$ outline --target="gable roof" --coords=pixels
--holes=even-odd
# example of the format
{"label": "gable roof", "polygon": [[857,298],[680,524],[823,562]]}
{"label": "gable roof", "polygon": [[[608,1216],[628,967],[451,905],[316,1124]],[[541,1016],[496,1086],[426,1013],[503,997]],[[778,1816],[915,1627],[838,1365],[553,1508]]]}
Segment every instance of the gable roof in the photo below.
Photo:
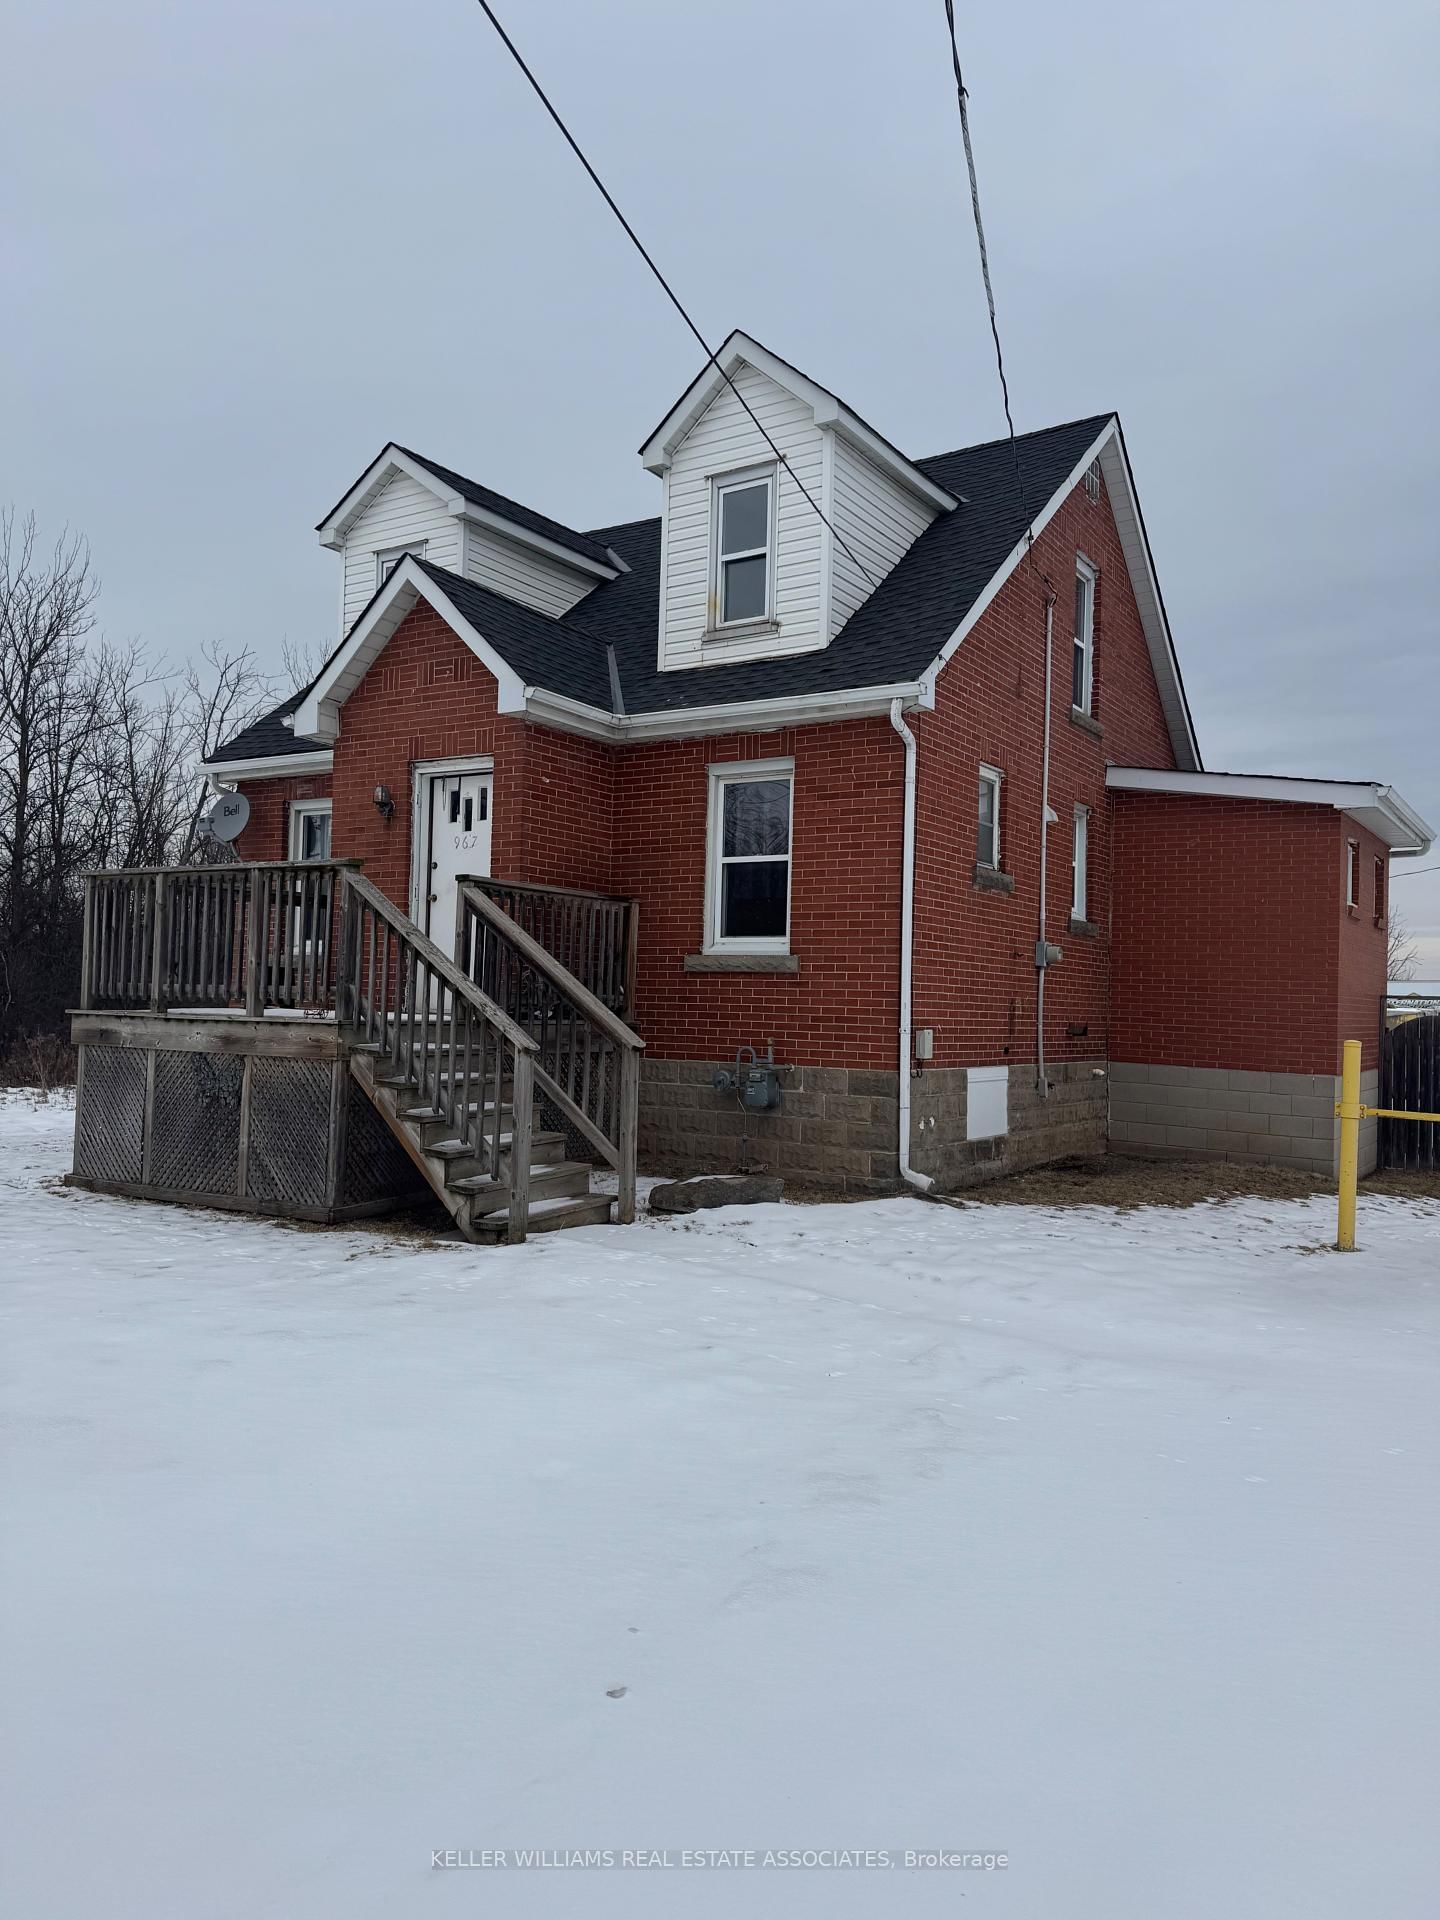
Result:
{"label": "gable roof", "polygon": [[750,365],[809,407],[817,426],[829,427],[857,447],[891,478],[938,510],[945,511],[957,504],[954,497],[837,396],[758,341],[738,329],[731,332],[710,363],[706,364],[639,449],[643,463],[657,474],[669,467],[672,453],[742,364]]}
{"label": "gable roof", "polygon": [[584,570],[608,577],[615,571],[613,556],[592,536],[576,531],[391,440],[321,520],[316,529],[325,545],[342,545],[345,533],[396,472],[405,472],[447,502],[458,498],[476,510],[478,516],[502,524],[503,528],[559,551],[557,556],[583,564]]}
{"label": "gable roof", "polygon": [[[728,708],[799,702],[816,711],[828,700],[928,696],[937,672],[1021,560],[1028,526],[1041,530],[1095,458],[1103,462],[1179,764],[1197,769],[1201,762],[1115,414],[1103,413],[1016,437],[963,448],[913,463],[927,480],[959,504],[937,516],[826,648],[787,657],[662,672],[657,668],[661,524],[658,517],[591,530],[584,538],[624,563],[564,615],[555,619],[412,556],[379,590],[320,674],[330,682],[307,708],[306,724],[321,724],[320,698],[343,701],[355,660],[428,589],[451,609],[468,644],[500,668],[512,699],[524,706],[538,690],[551,697],[544,718],[609,735],[675,732]],[[213,764],[261,755],[250,730],[223,748]],[[285,729],[285,753],[300,750],[302,741]],[[278,741],[276,713],[260,724]],[[328,740],[318,737],[305,743],[323,751]]]}

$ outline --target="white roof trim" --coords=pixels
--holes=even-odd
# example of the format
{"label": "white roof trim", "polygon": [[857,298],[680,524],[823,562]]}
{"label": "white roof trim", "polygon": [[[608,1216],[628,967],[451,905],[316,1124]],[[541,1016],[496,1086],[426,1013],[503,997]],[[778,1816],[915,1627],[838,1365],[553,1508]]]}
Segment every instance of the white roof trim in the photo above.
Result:
{"label": "white roof trim", "polygon": [[1286,776],[1213,773],[1108,766],[1105,783],[1110,790],[1157,793],[1328,807],[1352,817],[1382,840],[1397,855],[1428,853],[1435,837],[1434,830],[1391,787],[1371,782],[1326,781]]}
{"label": "white roof trim", "polygon": [[640,449],[642,463],[651,471],[662,475],[669,467],[674,452],[739,365],[748,364],[809,407],[818,427],[831,429],[856,447],[891,478],[938,511],[948,511],[958,504],[955,496],[934,483],[870,426],[856,415],[836,396],[739,330],[732,332],[715,356],[720,370],[712,363],[705,366]]}
{"label": "white roof trim", "polygon": [[791,725],[813,725],[835,720],[885,715],[896,698],[912,707],[923,703],[922,688],[914,682],[700,707],[652,711],[625,715],[607,714],[535,686],[525,689],[524,717],[534,722],[620,744],[656,740],[689,738],[736,732],[764,732]]}
{"label": "white roof trim", "polygon": [[268,778],[278,778],[330,772],[333,768],[333,754],[327,747],[251,759],[217,760],[201,765],[199,772],[213,782],[249,781]]}
{"label": "white roof trim", "polygon": [[453,604],[448,595],[424,574],[414,557],[407,555],[390,575],[295,711],[293,723],[296,733],[333,742],[341,732],[340,710],[409,612],[421,598],[434,607],[496,679],[500,712],[521,711],[524,701],[525,687],[516,673]]}
{"label": "white roof trim", "polygon": [[1113,415],[1096,440],[1087,448],[1069,475],[1035,514],[1028,536],[1024,535],[991,579],[923,678],[931,693],[938,674],[971,632],[1047,526],[1096,460],[1100,460],[1174,750],[1181,763],[1198,770],[1202,764],[1180,675],[1178,659],[1159,590],[1117,418]]}
{"label": "white roof trim", "polygon": [[577,570],[601,579],[615,579],[618,570],[522,525],[457,493],[424,465],[390,442],[316,530],[321,546],[343,551],[350,530],[395,474],[404,474],[431,493],[451,516],[496,530],[519,544],[532,548]]}

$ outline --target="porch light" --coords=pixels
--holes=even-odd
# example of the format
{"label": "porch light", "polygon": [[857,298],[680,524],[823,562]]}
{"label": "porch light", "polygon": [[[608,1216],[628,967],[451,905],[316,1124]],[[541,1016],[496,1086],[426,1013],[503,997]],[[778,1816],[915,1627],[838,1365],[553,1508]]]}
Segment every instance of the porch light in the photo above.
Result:
{"label": "porch light", "polygon": [[395,809],[395,804],[389,788],[383,784],[379,784],[374,788],[373,797],[375,807],[387,821],[393,816]]}

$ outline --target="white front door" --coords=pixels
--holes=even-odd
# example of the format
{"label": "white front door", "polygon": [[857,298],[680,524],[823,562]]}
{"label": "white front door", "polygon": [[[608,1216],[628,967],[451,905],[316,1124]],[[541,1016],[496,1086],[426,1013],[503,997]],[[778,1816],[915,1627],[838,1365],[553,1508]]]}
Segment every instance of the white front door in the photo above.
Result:
{"label": "white front door", "polygon": [[421,786],[423,832],[420,853],[419,924],[448,957],[455,952],[458,897],[457,879],[461,875],[490,875],[492,773],[488,771],[445,771],[423,774]]}

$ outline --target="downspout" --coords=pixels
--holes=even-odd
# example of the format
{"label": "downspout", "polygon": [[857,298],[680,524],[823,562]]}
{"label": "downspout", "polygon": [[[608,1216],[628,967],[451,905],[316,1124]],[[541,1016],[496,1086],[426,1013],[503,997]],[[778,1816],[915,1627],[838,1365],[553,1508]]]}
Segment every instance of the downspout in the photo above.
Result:
{"label": "downspout", "polygon": [[921,1193],[930,1191],[934,1180],[914,1169],[910,1163],[912,1024],[912,988],[917,742],[902,716],[902,699],[894,698],[890,706],[890,723],[903,742],[905,755],[904,778],[898,1076],[899,1085],[898,1152],[899,1173],[904,1182]]}
{"label": "downspout", "polygon": [[1041,1099],[1048,1099],[1049,1091],[1045,1063],[1045,988],[1046,984],[1048,831],[1053,819],[1049,796],[1051,747],[1054,592],[1047,592],[1045,604],[1045,674],[1038,912],[1036,960],[1037,984],[1036,1086]]}

